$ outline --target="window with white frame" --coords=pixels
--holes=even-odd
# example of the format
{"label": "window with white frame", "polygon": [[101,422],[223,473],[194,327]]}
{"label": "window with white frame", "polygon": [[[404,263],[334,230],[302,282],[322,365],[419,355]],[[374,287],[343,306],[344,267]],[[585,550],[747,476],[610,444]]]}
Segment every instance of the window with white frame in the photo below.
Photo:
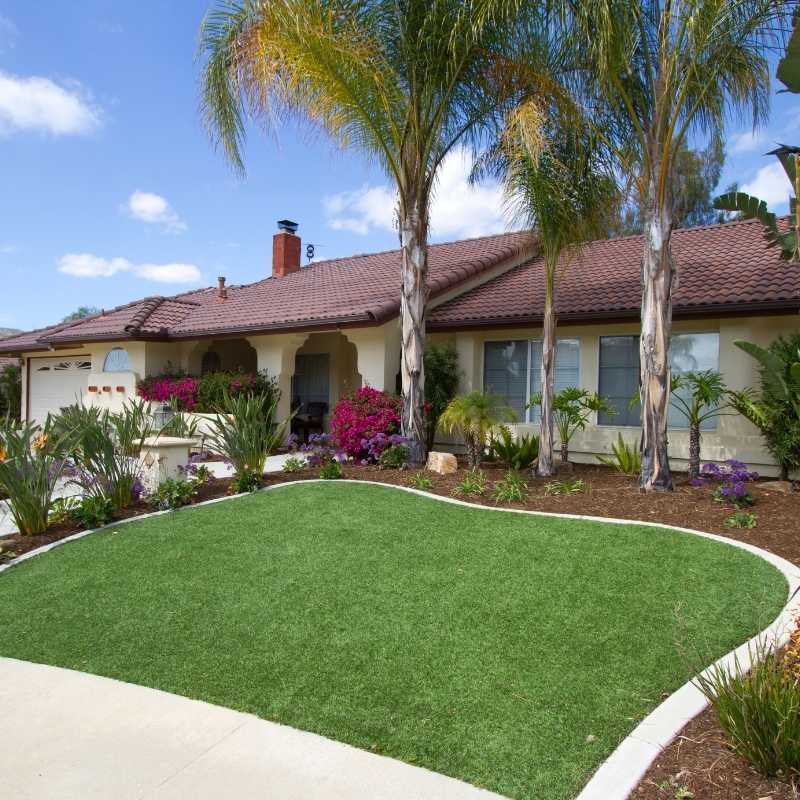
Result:
{"label": "window with white frame", "polygon": [[114,372],[124,372],[133,370],[128,352],[124,348],[116,347],[110,350],[107,355],[104,362],[103,371],[107,373]]}
{"label": "window with white frame", "polygon": [[[638,394],[639,380],[639,335],[600,337],[599,358],[599,379],[598,392],[609,399],[617,411],[616,415],[601,413],[598,419],[598,424],[607,425],[639,426],[641,418],[641,410],[638,402],[631,407],[631,400]],[[719,370],[719,333],[682,333],[672,335],[669,354],[670,364],[673,374],[705,370]],[[668,426],[674,429],[687,428],[686,416],[671,404],[669,411]],[[716,429],[716,418],[703,423],[703,430]]]}
{"label": "window with white frame", "polygon": [[[542,343],[541,339],[529,340],[488,341],[484,345],[484,391],[501,396],[516,413],[519,421],[536,423],[539,419],[539,409],[527,410],[527,405],[531,396],[541,391],[541,371]],[[576,339],[557,339],[554,373],[555,392],[567,387],[579,385],[580,341]]]}

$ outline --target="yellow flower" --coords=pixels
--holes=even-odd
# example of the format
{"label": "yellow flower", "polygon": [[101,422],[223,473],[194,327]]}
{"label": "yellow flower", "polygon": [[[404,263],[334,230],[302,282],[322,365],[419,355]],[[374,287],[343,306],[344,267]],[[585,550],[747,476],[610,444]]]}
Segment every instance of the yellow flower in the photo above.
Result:
{"label": "yellow flower", "polygon": [[33,445],[34,449],[39,450],[44,448],[48,440],[48,433],[42,433],[34,439]]}

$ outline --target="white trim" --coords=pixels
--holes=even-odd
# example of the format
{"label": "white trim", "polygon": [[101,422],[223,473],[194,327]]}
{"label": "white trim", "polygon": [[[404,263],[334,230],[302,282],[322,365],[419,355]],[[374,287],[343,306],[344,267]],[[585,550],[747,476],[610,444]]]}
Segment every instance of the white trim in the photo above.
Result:
{"label": "white trim", "polygon": [[[626,800],[659,754],[666,748],[688,722],[707,707],[708,703],[692,679],[685,684],[654,709],[620,744],[607,760],[603,762],[575,800]],[[788,601],[776,619],[766,629],[718,660],[700,674],[709,674],[715,665],[732,671],[737,665],[746,670],[751,663],[752,647],[759,641],[771,648],[779,647],[788,640],[796,614],[800,613],[800,568],[780,557],[748,543],[697,530],[655,522],[493,507],[474,504],[407,487],[370,481],[348,479],[339,481],[311,479],[274,484],[259,491],[265,492],[312,483],[360,484],[400,490],[434,500],[490,513],[506,513],[573,520],[580,520],[618,525],[634,525],[694,535],[744,550],[767,561],[784,575],[789,586]],[[81,532],[31,551],[0,567],[0,573],[30,558],[95,532],[135,521],[171,513],[166,510],[133,517],[97,529]],[[248,496],[244,493],[201,502],[178,510],[182,511]]]}

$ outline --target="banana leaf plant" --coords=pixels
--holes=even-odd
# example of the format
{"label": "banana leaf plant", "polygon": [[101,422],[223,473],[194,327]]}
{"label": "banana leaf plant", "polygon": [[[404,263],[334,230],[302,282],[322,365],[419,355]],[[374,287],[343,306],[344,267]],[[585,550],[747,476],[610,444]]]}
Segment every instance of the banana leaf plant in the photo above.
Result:
{"label": "banana leaf plant", "polygon": [[[777,156],[794,190],[794,197],[790,198],[789,227],[785,228],[778,224],[777,215],[769,210],[765,201],[742,192],[735,191],[724,194],[717,198],[714,203],[715,208],[730,212],[738,212],[744,219],[754,219],[760,221],[764,227],[767,240],[774,246],[780,248],[783,258],[790,262],[800,262],[800,222],[797,211],[797,199],[800,194],[800,147],[782,145],[766,154]],[[779,61],[776,76],[786,87],[785,91],[800,94],[800,8],[795,11],[793,19],[793,28],[784,57]]]}

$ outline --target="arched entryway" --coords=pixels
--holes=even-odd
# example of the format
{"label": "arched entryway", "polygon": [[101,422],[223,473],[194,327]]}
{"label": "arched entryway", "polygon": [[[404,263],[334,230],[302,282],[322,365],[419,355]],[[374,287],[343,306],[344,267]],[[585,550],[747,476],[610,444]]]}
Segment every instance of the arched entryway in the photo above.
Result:
{"label": "arched entryway", "polygon": [[246,372],[253,373],[258,371],[257,352],[246,339],[221,339],[200,342],[189,357],[189,372],[193,374],[205,374],[211,372]]}

